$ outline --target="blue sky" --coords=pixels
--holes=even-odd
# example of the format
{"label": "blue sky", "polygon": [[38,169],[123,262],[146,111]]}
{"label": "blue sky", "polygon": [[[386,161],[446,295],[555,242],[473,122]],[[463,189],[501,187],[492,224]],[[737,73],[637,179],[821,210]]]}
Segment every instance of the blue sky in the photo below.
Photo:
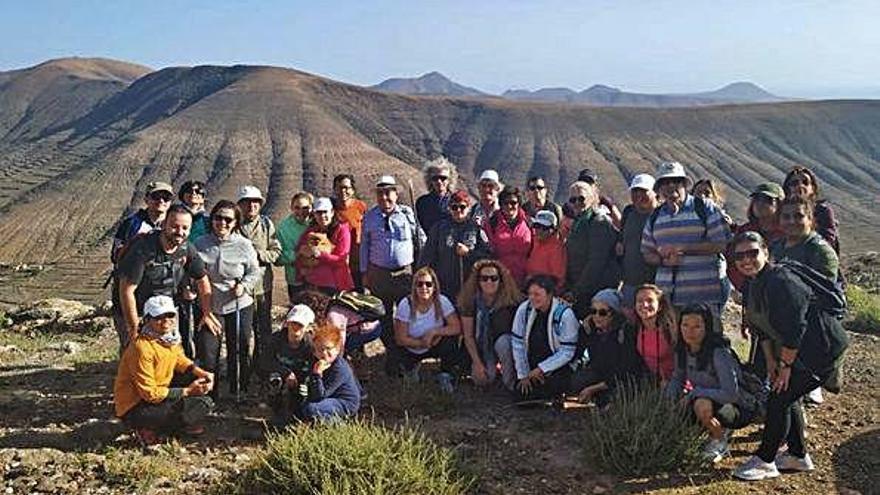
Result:
{"label": "blue sky", "polygon": [[5,1],[0,19],[0,70],[29,66],[51,58],[67,56],[101,56],[140,63],[157,68],[173,65],[249,63],[288,66],[357,84],[372,85],[390,76],[413,76],[436,69],[457,81],[493,93],[507,89],[567,86],[578,90],[599,83],[645,92],[684,92],[714,89],[732,81],[749,80],[781,95],[809,97],[880,97],[880,3],[875,0],[805,1],[698,0],[690,1],[503,1],[499,0],[393,1],[201,1]]}

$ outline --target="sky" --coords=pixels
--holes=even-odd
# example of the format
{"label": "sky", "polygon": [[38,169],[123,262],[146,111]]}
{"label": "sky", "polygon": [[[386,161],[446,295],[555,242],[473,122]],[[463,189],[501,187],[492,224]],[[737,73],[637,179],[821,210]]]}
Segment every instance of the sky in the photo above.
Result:
{"label": "sky", "polygon": [[264,64],[291,67],[350,83],[370,86],[390,77],[413,77],[436,69],[459,83],[495,94],[513,88],[569,87],[577,91],[601,83],[630,91],[664,93],[712,90],[734,81],[751,81],[779,95],[812,98],[880,98],[880,2],[873,0],[801,1],[704,0],[682,1],[627,0],[591,1],[460,0],[260,1],[195,0],[163,1],[28,0],[3,2],[0,25],[0,70],[28,67],[52,58],[72,56],[101,56],[155,67],[208,64]]}

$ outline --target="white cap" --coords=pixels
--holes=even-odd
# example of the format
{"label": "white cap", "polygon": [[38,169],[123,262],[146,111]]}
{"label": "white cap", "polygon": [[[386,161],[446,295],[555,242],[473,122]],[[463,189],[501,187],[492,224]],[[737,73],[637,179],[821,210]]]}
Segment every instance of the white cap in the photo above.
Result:
{"label": "white cap", "polygon": [[397,188],[397,183],[394,177],[390,175],[382,175],[378,180],[375,185],[376,189],[393,188]]}
{"label": "white cap", "polygon": [[555,228],[557,226],[558,220],[555,214],[552,211],[542,210],[537,212],[535,216],[532,220],[534,224],[544,225],[543,226]]}
{"label": "white cap", "polygon": [[158,295],[148,298],[144,305],[144,315],[154,318],[167,314],[173,314],[176,316],[178,313],[173,301],[171,297],[164,295]]}
{"label": "white cap", "polygon": [[684,179],[690,183],[690,179],[685,172],[683,165],[678,162],[663,162],[657,167],[656,181],[660,181],[666,179]]}
{"label": "white cap", "polygon": [[285,318],[285,322],[296,322],[306,327],[315,322],[315,314],[311,308],[302,304],[298,304],[291,308]]}
{"label": "white cap", "polygon": [[333,211],[333,205],[331,199],[327,197],[319,197],[315,202],[313,206],[312,210],[316,212],[321,211]]}
{"label": "white cap", "polygon": [[265,200],[261,192],[258,187],[247,185],[239,188],[238,192],[237,201],[241,201],[245,199],[256,199],[264,202]]}
{"label": "white cap", "polygon": [[500,186],[501,184],[500,177],[497,171],[492,169],[488,169],[483,171],[479,178],[479,182],[488,181],[494,182]]}
{"label": "white cap", "polygon": [[633,177],[629,186],[630,190],[636,189],[653,190],[655,183],[655,179],[649,174],[638,174]]}

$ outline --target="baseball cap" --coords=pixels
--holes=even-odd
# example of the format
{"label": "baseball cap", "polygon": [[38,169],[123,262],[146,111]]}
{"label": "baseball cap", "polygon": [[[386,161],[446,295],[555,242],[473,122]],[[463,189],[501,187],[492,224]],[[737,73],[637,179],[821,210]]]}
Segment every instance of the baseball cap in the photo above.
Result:
{"label": "baseball cap", "polygon": [[162,191],[167,192],[173,195],[174,191],[171,185],[165,182],[158,181],[154,181],[147,184],[146,189],[146,195],[149,195],[153,193]]}
{"label": "baseball cap", "polygon": [[238,192],[237,201],[241,201],[245,199],[255,199],[261,201],[265,201],[263,196],[261,192],[258,187],[247,185],[239,188]]}
{"label": "baseball cap", "polygon": [[315,320],[315,315],[313,311],[310,307],[303,304],[297,304],[290,309],[285,318],[285,322],[297,322],[305,327],[311,325]]}
{"label": "baseball cap", "polygon": [[144,305],[144,315],[154,318],[167,314],[173,314],[176,316],[178,313],[173,301],[171,297],[164,295],[158,295],[148,298]]}
{"label": "baseball cap", "polygon": [[313,206],[312,210],[316,212],[321,211],[333,211],[333,205],[331,199],[327,197],[319,197],[315,202]]}
{"label": "baseball cap", "polygon": [[488,169],[483,171],[479,178],[479,182],[490,181],[500,185],[501,184],[500,177],[497,171],[492,169]]}
{"label": "baseball cap", "polygon": [[381,175],[375,185],[375,189],[382,189],[391,188],[396,189],[398,184],[393,176],[389,175]]}
{"label": "baseball cap", "polygon": [[598,174],[589,168],[585,168],[580,171],[578,175],[578,181],[586,182],[590,184],[594,184],[598,182],[599,178]]}
{"label": "baseball cap", "polygon": [[763,195],[773,199],[785,199],[785,194],[783,188],[779,184],[771,182],[759,184],[750,195],[751,198],[757,195]]}
{"label": "baseball cap", "polygon": [[633,177],[629,186],[630,190],[636,189],[653,190],[655,183],[655,179],[649,174],[638,174]]}
{"label": "baseball cap", "polygon": [[555,214],[552,211],[542,210],[537,212],[535,216],[532,220],[533,223],[536,224],[554,228],[557,226],[558,220]]}

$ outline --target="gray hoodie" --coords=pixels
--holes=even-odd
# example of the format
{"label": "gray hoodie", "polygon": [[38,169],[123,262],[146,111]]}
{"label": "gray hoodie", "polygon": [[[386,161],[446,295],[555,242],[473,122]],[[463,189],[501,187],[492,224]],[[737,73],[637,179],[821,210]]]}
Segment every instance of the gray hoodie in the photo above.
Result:
{"label": "gray hoodie", "polygon": [[253,294],[255,288],[260,281],[260,274],[257,254],[250,240],[237,233],[233,233],[226,240],[221,241],[212,232],[197,239],[195,243],[196,250],[204,263],[210,280],[212,284],[212,308],[215,313],[223,315],[236,311],[236,301],[233,290],[236,281],[241,281],[245,288],[244,294],[238,298],[238,308],[244,308],[253,304]]}

